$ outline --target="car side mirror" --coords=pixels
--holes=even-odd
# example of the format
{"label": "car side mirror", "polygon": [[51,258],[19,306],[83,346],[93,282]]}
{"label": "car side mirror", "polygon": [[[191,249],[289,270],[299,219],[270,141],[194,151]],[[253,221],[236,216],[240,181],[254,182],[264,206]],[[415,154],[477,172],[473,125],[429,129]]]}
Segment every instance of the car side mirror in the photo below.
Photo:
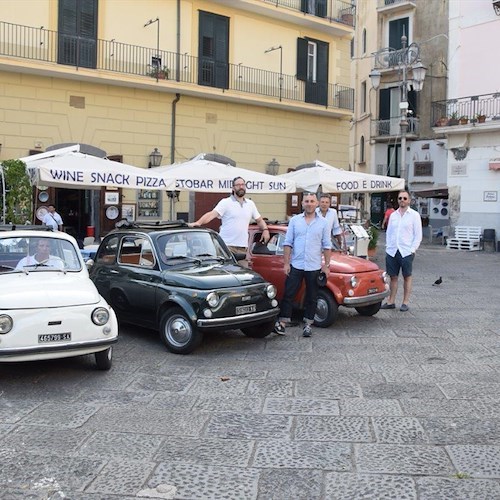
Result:
{"label": "car side mirror", "polygon": [[241,261],[246,259],[246,254],[244,253],[233,253],[234,256],[237,261]]}
{"label": "car side mirror", "polygon": [[94,263],[94,260],[93,259],[89,259],[85,261],[85,264],[88,270],[90,270]]}

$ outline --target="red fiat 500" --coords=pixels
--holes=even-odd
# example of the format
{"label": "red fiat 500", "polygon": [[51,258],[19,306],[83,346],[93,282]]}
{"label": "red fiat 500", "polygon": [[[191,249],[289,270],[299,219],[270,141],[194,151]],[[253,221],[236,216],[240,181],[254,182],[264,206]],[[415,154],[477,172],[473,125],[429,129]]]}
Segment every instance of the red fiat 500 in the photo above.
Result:
{"label": "red fiat 500", "polygon": [[[372,316],[379,311],[383,299],[389,295],[389,278],[385,271],[381,270],[375,263],[365,259],[348,255],[340,251],[332,251],[332,257],[330,263],[330,274],[326,285],[319,289],[315,324],[320,327],[328,327],[337,319],[339,305],[354,308],[358,313],[364,316]],[[286,224],[268,224],[270,239],[267,245],[260,243],[262,231],[255,225],[251,225],[249,229],[249,241],[247,258],[250,268],[262,275],[264,279],[274,284],[277,288],[277,296],[280,300],[283,296],[286,275],[283,270],[283,245],[287,228]],[[305,288],[303,284],[295,298],[295,306],[299,309],[303,308]]]}

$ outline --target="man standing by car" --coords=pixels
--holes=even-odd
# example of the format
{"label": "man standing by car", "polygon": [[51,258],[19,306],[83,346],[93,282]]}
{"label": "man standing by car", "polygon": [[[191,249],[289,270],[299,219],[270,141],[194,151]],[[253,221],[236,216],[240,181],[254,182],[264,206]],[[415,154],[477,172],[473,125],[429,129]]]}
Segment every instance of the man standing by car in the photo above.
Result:
{"label": "man standing by car", "polygon": [[[290,220],[284,242],[284,271],[287,276],[285,284],[285,293],[281,305],[281,315],[275,326],[274,332],[280,335],[285,335],[285,325],[291,321],[293,300],[304,279],[306,285],[303,336],[310,337],[312,332],[311,327],[313,323],[317,305],[318,277],[321,270],[328,278],[329,272],[329,265],[331,254],[331,234],[329,222],[317,212],[318,202],[316,193],[304,193],[302,201],[303,213],[295,216]],[[322,264],[322,254],[325,258]]]}
{"label": "man standing by car", "polygon": [[408,191],[403,190],[398,193],[398,200],[399,208],[392,213],[387,226],[386,239],[386,270],[391,279],[390,288],[390,295],[386,303],[381,306],[381,309],[395,309],[395,302],[398,286],[398,279],[399,271],[402,270],[404,290],[403,301],[399,311],[405,312],[409,310],[408,305],[412,287],[412,266],[416,251],[421,243],[422,237],[422,227],[421,218],[418,212],[410,208],[410,196]]}
{"label": "man standing by car", "polygon": [[50,204],[47,208],[47,212],[43,218],[42,221],[44,225],[51,227],[53,231],[62,231],[63,226],[63,222],[61,216],[57,213],[54,205]]}
{"label": "man standing by car", "polygon": [[323,216],[329,224],[330,231],[331,237],[336,239],[339,248],[342,249],[342,230],[339,222],[338,215],[336,209],[331,208],[331,196],[326,193],[322,193],[319,198],[319,206],[316,210],[316,212]]}
{"label": "man standing by car", "polygon": [[245,179],[236,176],[232,184],[233,188],[230,196],[221,200],[212,211],[207,212],[196,221],[187,225],[191,227],[201,226],[208,223],[216,218],[221,219],[221,226],[219,232],[221,237],[232,253],[246,253],[248,245],[248,226],[253,218],[263,232],[262,239],[266,244],[270,237],[266,222],[262,218],[254,202],[245,197],[246,191]]}

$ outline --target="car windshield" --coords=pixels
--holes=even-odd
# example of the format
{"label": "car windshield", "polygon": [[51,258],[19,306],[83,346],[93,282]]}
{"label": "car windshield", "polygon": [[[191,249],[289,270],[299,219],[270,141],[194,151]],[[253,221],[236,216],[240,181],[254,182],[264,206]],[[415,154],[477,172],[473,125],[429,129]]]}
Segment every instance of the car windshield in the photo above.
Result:
{"label": "car windshield", "polygon": [[222,262],[231,259],[231,255],[224,249],[219,238],[216,234],[205,231],[187,231],[183,232],[177,232],[160,236],[158,240],[158,245],[162,262],[168,265],[176,265],[183,261],[191,262],[217,261]]}
{"label": "car windshield", "polygon": [[21,237],[8,237],[0,238],[0,273],[19,272],[62,271],[81,271],[81,262],[75,247],[71,242],[63,239],[40,236]]}

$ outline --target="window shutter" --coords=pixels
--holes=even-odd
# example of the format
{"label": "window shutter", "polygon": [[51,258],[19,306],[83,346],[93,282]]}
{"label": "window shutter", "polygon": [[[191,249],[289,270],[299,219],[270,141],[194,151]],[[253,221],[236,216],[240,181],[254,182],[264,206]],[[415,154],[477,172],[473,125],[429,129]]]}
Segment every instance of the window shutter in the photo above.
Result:
{"label": "window shutter", "polygon": [[297,38],[297,80],[307,81],[307,56],[308,40],[301,38]]}
{"label": "window shutter", "polygon": [[380,89],[379,114],[379,120],[386,120],[390,119],[390,103],[391,89]]}

